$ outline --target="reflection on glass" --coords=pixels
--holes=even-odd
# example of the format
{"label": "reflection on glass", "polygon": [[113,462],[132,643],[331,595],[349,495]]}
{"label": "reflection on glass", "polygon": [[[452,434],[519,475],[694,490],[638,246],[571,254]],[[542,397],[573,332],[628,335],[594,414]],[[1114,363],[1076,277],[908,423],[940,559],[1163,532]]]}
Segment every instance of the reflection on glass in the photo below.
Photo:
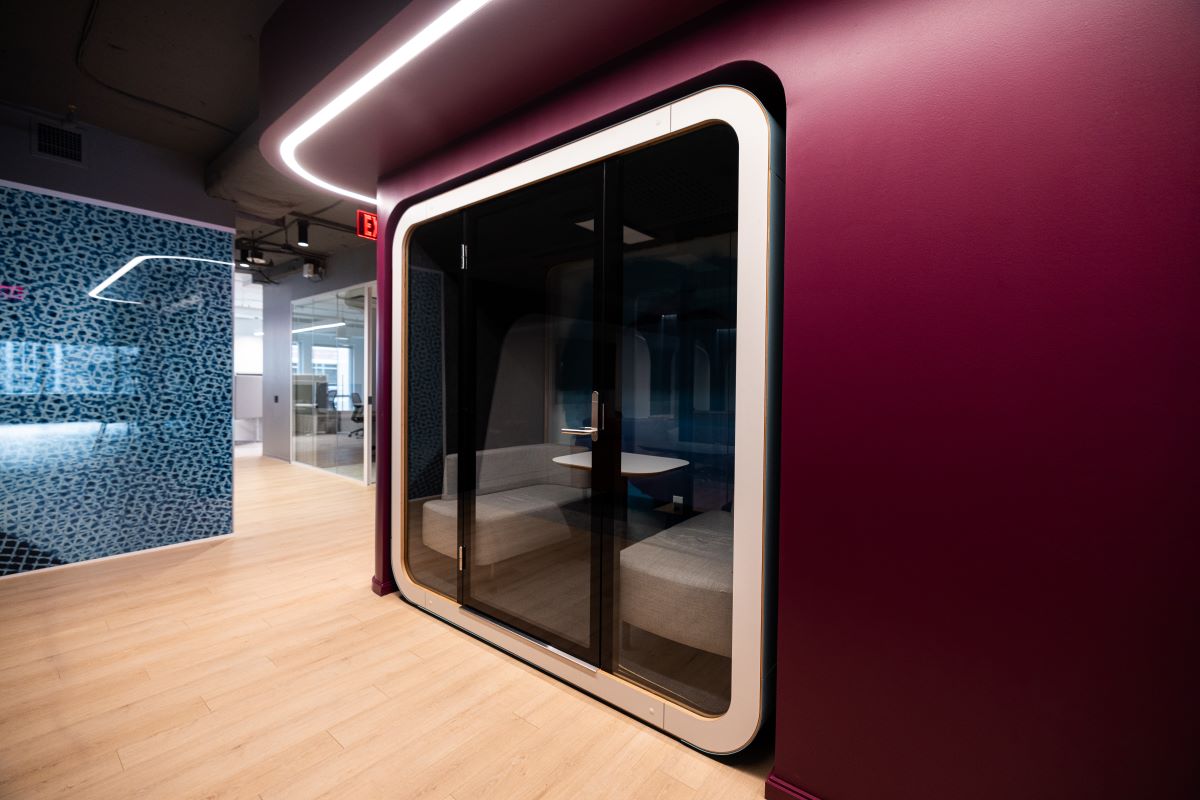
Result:
{"label": "reflection on glass", "polygon": [[685,468],[626,479],[626,508],[617,514],[617,672],[704,713],[721,714],[729,705],[732,621],[733,488],[736,303],[737,142],[729,127],[714,126],[629,155],[621,160],[623,221],[641,237],[625,236],[622,278],[621,386],[623,452],[686,461]]}
{"label": "reflection on glass", "polygon": [[89,395],[136,395],[142,391],[142,380],[138,364],[140,348],[136,346],[116,346],[101,344],[72,344],[57,342],[16,341],[0,341],[0,395],[16,396],[20,395],[33,396],[44,394],[80,396]]}
{"label": "reflection on glass", "polygon": [[457,465],[458,451],[459,276],[462,217],[456,215],[424,224],[414,232],[409,242],[407,280],[407,364],[406,385],[407,513],[405,557],[410,574],[421,584],[451,597],[457,597],[459,526]]}
{"label": "reflection on glass", "polygon": [[365,313],[367,290],[365,286],[294,301],[292,312],[293,421],[294,457],[296,461],[362,480],[364,464],[365,411],[367,394]]}

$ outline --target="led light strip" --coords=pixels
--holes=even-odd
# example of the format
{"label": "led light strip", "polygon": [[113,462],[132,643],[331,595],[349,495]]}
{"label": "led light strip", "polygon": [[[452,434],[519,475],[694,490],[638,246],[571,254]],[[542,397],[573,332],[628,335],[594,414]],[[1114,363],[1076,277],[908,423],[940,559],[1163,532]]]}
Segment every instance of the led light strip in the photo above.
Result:
{"label": "led light strip", "polygon": [[130,260],[111,275],[87,293],[90,298],[110,302],[128,304],[143,304],[144,301],[134,300],[125,300],[103,297],[99,294],[143,262],[154,259],[165,259],[186,260],[232,267],[235,264],[231,261],[226,261],[175,255],[140,255]]}
{"label": "led light strip", "polygon": [[316,325],[292,330],[291,333],[300,333],[326,329],[341,327],[346,325],[348,323],[344,322],[340,322]]}
{"label": "led light strip", "polygon": [[280,145],[280,156],[290,169],[301,178],[319,187],[366,204],[375,205],[375,197],[365,195],[337,186],[314,175],[299,163],[296,152],[300,145],[359,100],[486,5],[493,0],[459,0],[448,9],[315,113],[285,137]]}

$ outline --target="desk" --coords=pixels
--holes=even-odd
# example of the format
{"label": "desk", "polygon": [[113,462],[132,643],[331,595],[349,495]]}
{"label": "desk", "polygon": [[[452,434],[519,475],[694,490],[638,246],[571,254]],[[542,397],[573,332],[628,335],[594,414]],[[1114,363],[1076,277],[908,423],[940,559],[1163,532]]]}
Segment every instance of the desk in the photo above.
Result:
{"label": "desk", "polygon": [[[689,465],[687,460],[654,456],[645,454],[621,452],[621,476],[626,477],[633,477],[657,475],[680,469]],[[585,451],[553,458],[554,462],[569,468],[591,470],[592,451]]]}

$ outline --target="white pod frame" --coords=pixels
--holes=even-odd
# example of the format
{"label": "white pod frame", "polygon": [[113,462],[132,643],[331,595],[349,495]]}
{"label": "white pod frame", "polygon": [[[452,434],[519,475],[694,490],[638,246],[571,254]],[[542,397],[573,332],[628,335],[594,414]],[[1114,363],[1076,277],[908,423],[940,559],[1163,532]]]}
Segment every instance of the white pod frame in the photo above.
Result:
{"label": "white pod frame", "polygon": [[[392,370],[392,563],[396,582],[403,597],[443,620],[704,751],[721,754],[739,751],[753,740],[762,722],[766,695],[768,637],[774,620],[767,618],[774,605],[767,596],[773,564],[768,563],[772,494],[767,493],[773,479],[772,442],[778,436],[777,420],[770,419],[774,360],[773,309],[780,304],[771,295],[778,253],[777,212],[782,199],[782,145],[777,125],[754,95],[738,87],[718,86],[686,97],[413,205],[404,212],[393,235]],[[731,698],[726,713],[706,717],[614,674],[591,667],[460,606],[455,600],[416,582],[406,568],[405,547],[406,504],[407,244],[412,230],[424,222],[565,172],[714,123],[730,125],[738,139],[737,313],[734,486],[733,604]]]}

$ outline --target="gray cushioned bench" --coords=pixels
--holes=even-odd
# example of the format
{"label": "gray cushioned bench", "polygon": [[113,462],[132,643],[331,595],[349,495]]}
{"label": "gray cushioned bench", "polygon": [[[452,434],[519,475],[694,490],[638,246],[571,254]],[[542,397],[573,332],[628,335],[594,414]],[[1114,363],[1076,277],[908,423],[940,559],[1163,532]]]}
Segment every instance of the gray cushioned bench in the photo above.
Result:
{"label": "gray cushioned bench", "polygon": [[[535,444],[488,450],[477,453],[478,489],[475,502],[475,529],[472,561],[473,565],[489,565],[561,542],[571,536],[563,507],[588,498],[591,473],[554,464],[553,457],[579,452],[582,448],[553,444]],[[458,477],[458,455],[448,455],[444,461],[443,499],[427,501],[422,508],[422,541],[428,547],[451,558],[457,558],[457,500],[454,495]]]}
{"label": "gray cushioned bench", "polygon": [[727,657],[731,657],[733,514],[720,510],[703,513],[653,535],[620,551],[620,604],[622,621],[654,634],[695,648]]}

